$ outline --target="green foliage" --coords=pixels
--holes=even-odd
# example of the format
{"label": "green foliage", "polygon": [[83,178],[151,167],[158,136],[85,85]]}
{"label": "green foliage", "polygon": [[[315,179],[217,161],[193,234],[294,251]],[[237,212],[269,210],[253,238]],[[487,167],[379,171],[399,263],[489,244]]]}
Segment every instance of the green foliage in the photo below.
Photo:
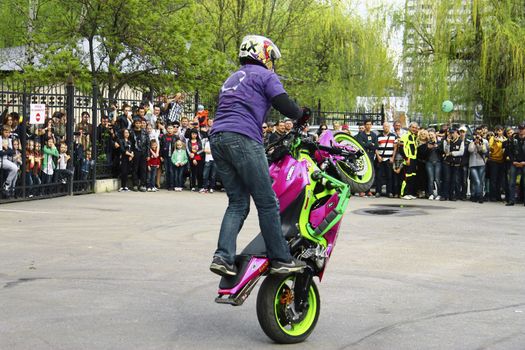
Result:
{"label": "green foliage", "polygon": [[481,103],[486,122],[491,124],[504,123],[516,123],[523,118],[525,111],[525,45],[523,38],[525,34],[523,1],[514,0],[497,1],[487,0],[473,0],[466,8],[463,0],[444,0],[437,2],[421,1],[422,6],[432,6],[432,20],[425,16],[425,11],[418,11],[415,16],[404,15],[396,22],[405,26],[405,33],[415,33],[415,38],[404,37],[405,48],[413,41],[415,46],[403,59],[412,62],[413,76],[405,85],[411,96],[412,113],[420,113],[428,120],[435,117],[442,122],[451,117],[438,109],[444,99],[451,99],[460,108],[451,115],[457,119],[472,120],[475,107]]}
{"label": "green foliage", "polygon": [[[277,70],[290,94],[303,104],[314,105],[319,98],[324,109],[352,110],[355,106],[355,97],[369,95],[382,96],[399,87],[391,58],[387,54],[384,19],[373,17],[362,19],[348,10],[347,1],[286,0],[64,0],[4,0],[0,6],[0,13],[7,13],[9,6],[15,6],[20,16],[0,24],[0,34],[5,34],[0,45],[9,46],[17,44],[30,46],[39,58],[38,67],[28,63],[23,72],[15,75],[15,79],[28,80],[36,84],[63,83],[70,74],[74,77],[76,85],[87,90],[95,82],[112,97],[125,85],[149,91],[172,93],[179,90],[193,91],[197,89],[205,96],[216,94],[225,78],[238,66],[237,57],[240,41],[244,35],[252,33],[269,36],[281,49],[284,57],[277,63]],[[35,7],[33,19],[28,15],[30,3]],[[29,23],[33,28],[31,35],[27,35]]]}

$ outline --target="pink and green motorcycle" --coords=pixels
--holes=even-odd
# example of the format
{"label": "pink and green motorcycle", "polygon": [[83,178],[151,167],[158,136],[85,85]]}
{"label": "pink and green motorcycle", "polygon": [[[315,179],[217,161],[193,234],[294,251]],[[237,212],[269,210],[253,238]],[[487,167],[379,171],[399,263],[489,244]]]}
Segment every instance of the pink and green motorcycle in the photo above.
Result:
{"label": "pink and green motorcycle", "polygon": [[239,274],[235,276],[221,278],[216,302],[237,306],[242,305],[261,278],[265,277],[257,295],[257,314],[259,322],[266,335],[278,343],[296,343],[304,341],[313,331],[318,320],[321,306],[319,292],[313,277],[317,277],[321,282],[328,261],[335,246],[342,218],[347,207],[354,185],[370,184],[374,176],[370,161],[361,146],[350,135],[325,134],[317,143],[302,137],[296,129],[268,147],[270,166],[270,175],[273,180],[273,188],[279,200],[281,220],[284,235],[288,243],[293,257],[307,262],[307,268],[301,273],[285,275],[279,274],[269,274],[270,268],[262,235],[258,234],[235,259]]}

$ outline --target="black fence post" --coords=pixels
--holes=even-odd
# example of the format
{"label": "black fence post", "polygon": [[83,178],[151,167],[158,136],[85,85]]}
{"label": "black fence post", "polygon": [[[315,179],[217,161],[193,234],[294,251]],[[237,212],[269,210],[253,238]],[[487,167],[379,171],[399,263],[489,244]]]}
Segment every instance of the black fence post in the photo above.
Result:
{"label": "black fence post", "polygon": [[92,187],[94,192],[97,173],[98,157],[97,141],[98,141],[97,129],[98,123],[97,119],[98,91],[98,85],[95,80],[92,87],[93,88],[92,97],[92,158],[95,162],[95,165],[93,166]]}
{"label": "black fence post", "polygon": [[196,89],[194,97],[194,115],[196,115],[197,114],[200,96],[199,95],[199,91],[200,90]]}
{"label": "black fence post", "polygon": [[[74,115],[74,84],[72,75],[69,75],[66,86],[66,112],[67,116],[66,129],[66,136],[68,149],[72,157],[73,161],[69,163],[70,170],[75,168],[74,167],[75,158],[73,134],[75,120]],[[69,195],[73,195],[74,190],[73,185],[73,178],[68,183],[68,189]]]}
{"label": "black fence post", "polygon": [[317,110],[318,120],[318,124],[324,124],[325,122],[325,118],[321,116],[321,101],[322,100],[318,99]]}
{"label": "black fence post", "polygon": [[381,125],[383,125],[385,121],[385,115],[384,104],[382,104],[381,107]]}

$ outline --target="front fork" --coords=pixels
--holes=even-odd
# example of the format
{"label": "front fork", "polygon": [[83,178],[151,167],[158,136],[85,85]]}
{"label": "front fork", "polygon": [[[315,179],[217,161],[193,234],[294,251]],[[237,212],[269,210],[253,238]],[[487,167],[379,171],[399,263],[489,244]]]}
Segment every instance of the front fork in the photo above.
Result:
{"label": "front fork", "polygon": [[297,314],[300,314],[307,310],[309,306],[308,302],[309,292],[313,278],[314,274],[314,270],[308,265],[301,274],[296,274],[294,288],[294,309]]}

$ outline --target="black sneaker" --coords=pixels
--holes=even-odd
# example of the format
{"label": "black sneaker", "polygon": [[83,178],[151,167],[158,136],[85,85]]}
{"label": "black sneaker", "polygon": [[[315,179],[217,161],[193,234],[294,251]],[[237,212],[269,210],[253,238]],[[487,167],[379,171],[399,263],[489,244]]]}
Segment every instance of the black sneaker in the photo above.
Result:
{"label": "black sneaker", "polygon": [[222,257],[218,256],[214,256],[212,262],[210,266],[210,271],[219,275],[224,276],[235,276],[237,273],[237,269],[235,265],[233,264],[228,264]]}
{"label": "black sneaker", "polygon": [[275,274],[288,274],[293,272],[297,272],[301,271],[307,266],[305,262],[295,259],[291,260],[293,261],[288,262],[276,261],[272,261],[271,264],[271,268],[270,273]]}

